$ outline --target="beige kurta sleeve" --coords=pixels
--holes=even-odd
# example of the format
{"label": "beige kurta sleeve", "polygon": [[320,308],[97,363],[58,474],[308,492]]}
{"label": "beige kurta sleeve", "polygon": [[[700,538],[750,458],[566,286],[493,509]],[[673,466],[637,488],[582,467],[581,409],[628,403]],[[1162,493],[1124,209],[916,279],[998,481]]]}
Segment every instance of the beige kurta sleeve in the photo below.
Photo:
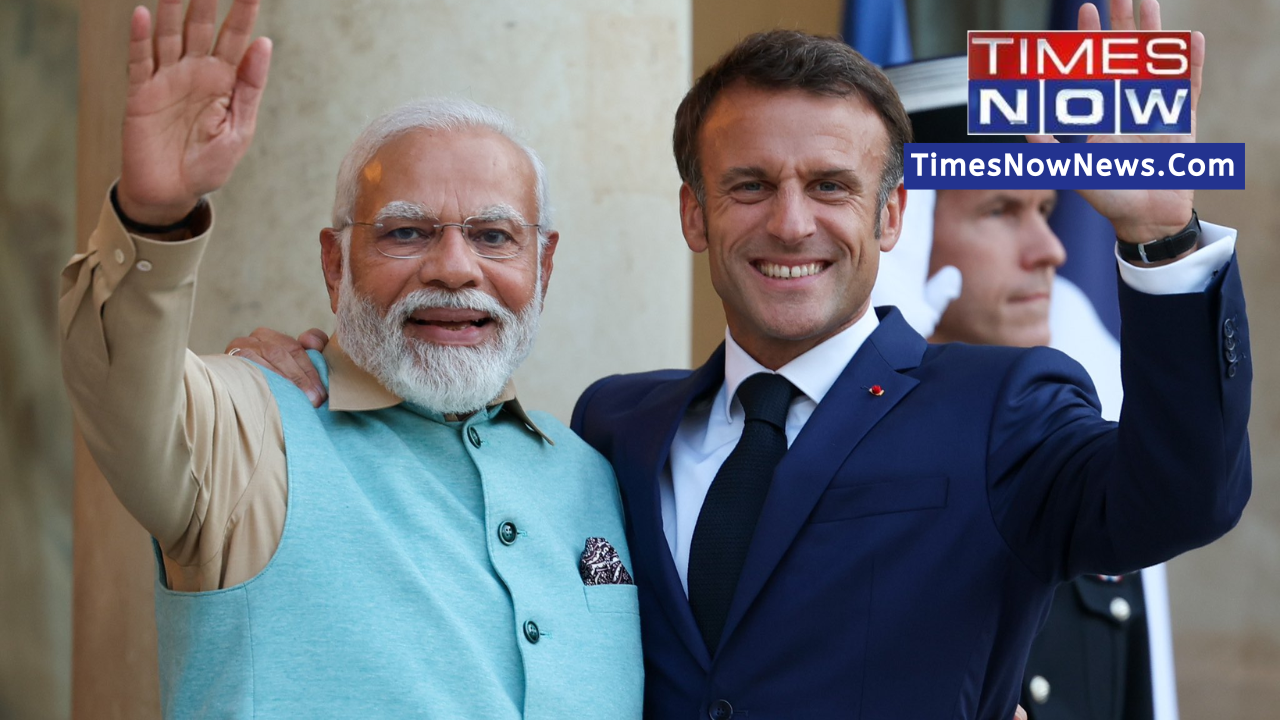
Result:
{"label": "beige kurta sleeve", "polygon": [[280,415],[260,370],[241,359],[226,356],[201,358],[187,350],[198,265],[213,228],[212,210],[197,223],[200,234],[188,241],[162,242],[128,234],[108,199],[84,254],[76,255],[64,270],[59,308],[64,377],[79,426],[92,455],[123,505],[158,542],[165,555],[170,587],[181,590],[210,590],[244,581],[263,568],[278,545],[283,525],[287,483]]}

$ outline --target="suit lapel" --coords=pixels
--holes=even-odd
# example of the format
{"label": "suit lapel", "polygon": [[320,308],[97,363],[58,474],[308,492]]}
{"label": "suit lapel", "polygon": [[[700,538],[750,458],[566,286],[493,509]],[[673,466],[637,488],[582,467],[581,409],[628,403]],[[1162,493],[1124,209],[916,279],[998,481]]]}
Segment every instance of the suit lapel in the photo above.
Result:
{"label": "suit lapel", "polygon": [[651,585],[672,625],[702,666],[709,669],[710,657],[694,620],[670,551],[662,520],[659,481],[665,469],[674,437],[689,406],[696,399],[716,390],[724,380],[724,349],[722,345],[703,366],[686,378],[664,384],[635,409],[625,426],[636,429],[628,441],[632,448],[628,460],[615,470],[626,485],[633,541],[631,551],[639,565],[638,569]]}
{"label": "suit lapel", "polygon": [[[722,645],[730,636],[794,540],[836,472],[864,436],[920,382],[898,371],[918,366],[927,345],[894,308],[884,308],[879,326],[861,347],[814,412],[777,468],[754,534],[722,636]],[[884,391],[878,396],[870,391],[876,384]]]}

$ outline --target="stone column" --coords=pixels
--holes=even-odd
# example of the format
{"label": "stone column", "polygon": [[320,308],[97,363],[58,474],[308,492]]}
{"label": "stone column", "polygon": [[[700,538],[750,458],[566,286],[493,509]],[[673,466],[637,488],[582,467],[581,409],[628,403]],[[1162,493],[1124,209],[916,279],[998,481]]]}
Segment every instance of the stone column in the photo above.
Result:
{"label": "stone column", "polygon": [[[423,95],[452,94],[496,106],[510,113],[548,165],[561,239],[538,346],[517,377],[524,403],[567,419],[577,395],[589,382],[608,373],[687,365],[690,351],[690,255],[680,236],[677,197],[679,182],[669,150],[674,110],[687,85],[690,69],[690,5],[688,0],[636,0],[602,3],[585,0],[495,0],[479,4],[447,0],[390,0],[318,3],[313,0],[264,0],[257,30],[275,42],[274,62],[254,145],[227,187],[214,198],[219,228],[202,265],[191,346],[198,352],[220,352],[227,340],[263,324],[291,332],[332,325],[320,272],[317,236],[328,222],[338,161],[364,122],[399,102]],[[82,448],[77,455],[75,527],[75,612],[74,715],[78,718],[144,718],[158,715],[152,608],[153,563],[144,531],[121,509]],[[128,19],[133,0],[81,0],[79,239],[83,245],[118,165]]]}

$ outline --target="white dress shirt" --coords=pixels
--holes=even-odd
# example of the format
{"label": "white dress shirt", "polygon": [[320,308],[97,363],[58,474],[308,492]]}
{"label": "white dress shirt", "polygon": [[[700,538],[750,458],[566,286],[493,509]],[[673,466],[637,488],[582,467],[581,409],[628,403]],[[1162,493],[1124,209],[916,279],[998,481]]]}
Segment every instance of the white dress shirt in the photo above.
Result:
{"label": "white dress shirt", "polygon": [[[726,330],[725,355],[725,380],[710,403],[693,404],[687,411],[672,442],[667,466],[660,478],[660,499],[664,532],[686,595],[688,591],[687,572],[691,541],[705,496],[718,470],[740,439],[745,424],[743,407],[735,397],[738,386],[752,374],[771,372],[750,356]],[[802,392],[791,404],[785,423],[788,448],[855,354],[879,324],[874,311],[869,310],[852,325],[777,370]],[[1215,273],[1231,258],[1237,236],[1234,230],[1202,222],[1201,249],[1174,263],[1156,268],[1136,267],[1118,258],[1122,280],[1135,289],[1150,294],[1174,294],[1204,291]]]}

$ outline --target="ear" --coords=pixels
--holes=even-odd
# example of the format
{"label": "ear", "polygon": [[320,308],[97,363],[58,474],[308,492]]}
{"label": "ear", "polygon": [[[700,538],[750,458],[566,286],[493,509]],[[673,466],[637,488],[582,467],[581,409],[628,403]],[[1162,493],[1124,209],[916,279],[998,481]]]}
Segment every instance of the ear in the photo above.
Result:
{"label": "ear", "polygon": [[682,231],[688,246],[695,253],[705,252],[708,248],[704,207],[699,203],[693,188],[686,182],[680,189],[680,208]]}
{"label": "ear", "polygon": [[542,286],[540,290],[544,299],[548,288],[554,265],[553,258],[558,245],[559,233],[554,231],[547,235],[547,241],[542,250],[541,264],[542,266]]}
{"label": "ear", "polygon": [[331,304],[331,311],[336,314],[338,306],[339,291],[343,270],[343,255],[340,235],[338,231],[333,228],[325,228],[320,232],[321,260],[324,277]]}
{"label": "ear", "polygon": [[879,247],[882,252],[888,252],[895,246],[901,234],[903,216],[907,200],[907,192],[902,181],[890,194],[881,210],[880,221],[881,234],[879,240]]}

